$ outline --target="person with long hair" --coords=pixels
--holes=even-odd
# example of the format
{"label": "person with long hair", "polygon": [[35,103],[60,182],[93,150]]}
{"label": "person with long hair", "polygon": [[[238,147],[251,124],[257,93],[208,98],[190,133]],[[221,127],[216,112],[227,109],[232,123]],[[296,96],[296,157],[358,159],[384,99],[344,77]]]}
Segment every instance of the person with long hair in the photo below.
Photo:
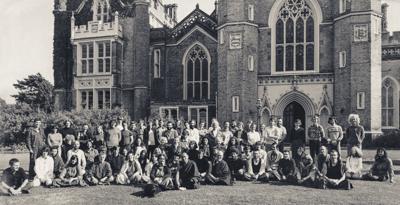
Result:
{"label": "person with long hair", "polygon": [[127,157],[126,160],[123,165],[119,174],[117,175],[116,180],[117,184],[135,184],[144,182],[148,182],[150,180],[147,176],[143,175],[142,169],[140,164],[136,158],[134,154],[135,153],[130,152]]}
{"label": "person with long hair", "polygon": [[189,142],[189,144],[188,148],[189,148],[187,152],[188,155],[190,160],[195,160],[197,159],[199,150],[197,150],[198,147],[196,141],[193,140]]}
{"label": "person with long hair", "polygon": [[387,152],[385,148],[378,148],[375,156],[375,160],[371,168],[368,173],[363,176],[363,178],[367,180],[378,181],[385,181],[389,180],[390,183],[394,183],[394,172],[393,163],[391,159],[389,157]]}
{"label": "person with long hair", "polygon": [[308,154],[303,157],[302,157],[300,162],[299,163],[297,169],[298,167],[297,179],[298,177],[298,184],[304,186],[309,187],[313,187],[315,186],[315,182],[316,168],[314,164],[313,158]]}
{"label": "person with long hair", "polygon": [[97,149],[99,150],[101,147],[105,145],[105,134],[103,128],[104,127],[100,125],[96,127],[98,128],[97,129],[93,137],[93,146]]}
{"label": "person with long hair", "polygon": [[80,165],[77,155],[72,155],[70,159],[61,173],[59,178],[55,179],[54,181],[54,185],[58,187],[59,186],[65,187],[76,186],[87,186],[83,179],[83,170]]}
{"label": "person with long hair", "polygon": [[146,150],[145,144],[144,143],[142,139],[143,138],[137,137],[139,138],[136,138],[132,145],[132,146],[131,150],[134,155],[134,156],[138,157],[143,150]]}
{"label": "person with long hair", "polygon": [[357,147],[354,146],[351,150],[351,151],[350,155],[346,158],[346,177],[349,179],[361,179],[362,177],[362,171],[363,167],[362,154],[361,150]]}

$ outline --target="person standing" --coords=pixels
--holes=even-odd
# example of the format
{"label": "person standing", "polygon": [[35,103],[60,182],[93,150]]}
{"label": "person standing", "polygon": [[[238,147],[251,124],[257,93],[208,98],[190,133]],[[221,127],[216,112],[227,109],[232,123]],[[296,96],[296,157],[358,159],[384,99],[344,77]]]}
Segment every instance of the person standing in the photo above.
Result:
{"label": "person standing", "polygon": [[108,149],[109,150],[114,147],[118,147],[122,137],[121,138],[121,133],[119,128],[116,127],[116,125],[117,125],[115,121],[111,121],[110,126],[111,126],[110,129],[108,129],[106,133],[106,137],[105,142]]}
{"label": "person standing", "polygon": [[319,117],[320,116],[316,115],[312,118],[312,124],[308,129],[309,142],[310,150],[310,154],[314,160],[319,153],[319,152],[321,144],[321,139],[324,138],[325,135],[323,127],[319,124]]}
{"label": "person standing", "polygon": [[326,138],[328,150],[330,151],[334,149],[338,151],[339,155],[341,155],[341,141],[343,138],[343,134],[342,127],[336,124],[336,120],[335,117],[330,117],[328,120],[328,125],[326,128],[327,133],[326,134]]}
{"label": "person standing", "polygon": [[278,131],[276,125],[276,121],[275,119],[271,117],[269,120],[269,124],[268,125],[265,129],[265,131],[264,129],[266,137],[264,140],[266,148],[267,152],[268,151],[272,150],[272,144],[276,143],[277,144],[279,140],[278,135]]}
{"label": "person standing", "polygon": [[261,141],[261,137],[259,132],[256,131],[257,127],[257,124],[253,123],[251,126],[251,130],[247,133],[247,144],[251,146],[255,145],[256,143]]}
{"label": "person standing", "polygon": [[227,146],[230,140],[233,136],[233,134],[230,130],[230,124],[227,120],[225,123],[224,121],[224,126],[222,130],[221,131],[220,140],[223,144],[223,145]]}
{"label": "person standing", "polygon": [[283,125],[283,120],[282,118],[278,118],[277,123],[276,130],[277,128],[278,145],[279,151],[282,152],[284,151],[284,142],[287,136],[287,131],[285,127]]}
{"label": "person standing", "polygon": [[121,148],[123,148],[127,149],[128,153],[131,149],[131,146],[134,141],[133,137],[133,133],[128,129],[128,125],[126,121],[124,121],[123,123],[122,121],[123,130],[121,132],[121,137],[122,139],[120,145],[121,143]]}
{"label": "person standing", "polygon": [[67,159],[67,155],[68,151],[72,149],[74,146],[74,142],[77,138],[77,134],[75,130],[70,126],[72,126],[72,122],[70,120],[66,120],[64,124],[65,126],[61,131],[61,133],[63,137],[64,142],[62,149],[62,156],[65,162]]}
{"label": "person standing", "polygon": [[291,132],[290,138],[291,142],[291,152],[292,154],[296,153],[299,147],[305,147],[306,140],[305,136],[305,132],[304,128],[301,127],[302,123],[300,119],[297,119],[294,124],[294,128]]}
{"label": "person standing", "polygon": [[78,141],[79,139],[80,143],[82,146],[81,148],[84,150],[88,149],[87,148],[86,146],[88,141],[94,142],[93,141],[93,134],[91,130],[90,131],[89,126],[88,124],[84,124],[83,126],[83,130],[78,135]]}
{"label": "person standing", "polygon": [[362,150],[362,143],[365,137],[365,134],[363,126],[360,125],[360,119],[358,114],[350,114],[348,120],[351,126],[346,129],[347,145],[347,149],[348,155],[350,155],[352,147],[356,146],[357,147],[361,150]]}
{"label": "person standing", "polygon": [[49,133],[47,139],[47,143],[49,147],[58,147],[58,155],[61,157],[62,148],[61,150],[62,144],[62,136],[59,132],[58,134],[58,129],[56,125],[53,125],[52,128],[52,133]]}
{"label": "person standing", "polygon": [[29,174],[29,176],[32,180],[35,175],[34,166],[35,168],[35,162],[38,157],[40,151],[46,146],[45,141],[45,135],[43,130],[41,127],[41,120],[39,119],[35,119],[34,122],[34,127],[32,128],[28,131],[27,140],[27,147],[30,153]]}
{"label": "person standing", "polygon": [[179,137],[178,131],[173,128],[173,124],[172,122],[168,122],[167,125],[167,129],[163,134],[163,136],[167,138],[169,144],[173,144],[172,143],[174,140],[175,139]]}
{"label": "person standing", "polygon": [[200,135],[199,131],[196,127],[196,122],[193,120],[191,120],[190,124],[190,128],[188,129],[189,135],[187,139],[189,141],[195,141],[198,146],[200,142]]}

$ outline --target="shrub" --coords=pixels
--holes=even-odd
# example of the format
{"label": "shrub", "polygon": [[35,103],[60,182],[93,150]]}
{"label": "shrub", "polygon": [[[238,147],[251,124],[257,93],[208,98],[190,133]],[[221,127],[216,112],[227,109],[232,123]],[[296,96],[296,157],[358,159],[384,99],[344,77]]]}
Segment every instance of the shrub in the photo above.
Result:
{"label": "shrub", "polygon": [[34,119],[38,118],[42,120],[42,127],[45,129],[52,125],[56,125],[62,128],[66,120],[71,120],[74,128],[79,130],[84,124],[88,124],[92,129],[98,125],[108,124],[111,120],[115,120],[119,117],[122,117],[128,121],[131,121],[126,110],[118,108],[106,110],[96,110],[74,111],[68,112],[70,111],[55,112],[48,114],[44,112],[39,112],[32,110],[27,104],[17,104],[15,105],[0,106],[0,144],[6,146],[17,144],[20,145],[25,143],[26,133],[29,127],[33,126]]}
{"label": "shrub", "polygon": [[383,133],[385,134],[375,139],[372,144],[376,147],[395,148],[400,148],[400,130],[398,129],[394,130],[391,130]]}

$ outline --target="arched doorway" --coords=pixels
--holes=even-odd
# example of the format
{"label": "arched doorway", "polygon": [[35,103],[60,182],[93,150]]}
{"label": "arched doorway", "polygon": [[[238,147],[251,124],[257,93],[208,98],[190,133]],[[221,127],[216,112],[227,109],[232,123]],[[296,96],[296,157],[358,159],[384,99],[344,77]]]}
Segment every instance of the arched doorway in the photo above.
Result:
{"label": "arched doorway", "polygon": [[306,125],[306,117],[304,108],[298,103],[295,101],[286,106],[286,107],[283,112],[283,124],[286,129],[287,129],[288,137],[285,141],[289,141],[290,134],[294,128],[294,123],[296,119],[300,119],[302,122],[302,127],[304,128],[308,127]]}

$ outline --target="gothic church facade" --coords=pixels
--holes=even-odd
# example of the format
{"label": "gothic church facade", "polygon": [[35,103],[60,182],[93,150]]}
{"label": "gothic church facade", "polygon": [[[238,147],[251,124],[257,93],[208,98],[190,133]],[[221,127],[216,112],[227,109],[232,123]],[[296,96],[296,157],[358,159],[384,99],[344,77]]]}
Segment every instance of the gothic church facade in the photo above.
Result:
{"label": "gothic church facade", "polygon": [[222,121],[231,120],[267,122],[270,116],[283,117],[285,126],[290,129],[295,119],[301,119],[307,127],[313,115],[319,114],[323,125],[329,116],[336,116],[340,124],[346,126],[349,113],[358,113],[368,133],[379,134],[383,130],[399,128],[400,33],[388,34],[386,27],[386,4],[382,5],[380,0],[219,0],[215,2],[215,10],[210,14],[203,12],[198,6],[180,22],[176,21],[177,4],[166,5],[160,0],[55,0],[54,61],[54,72],[57,109],[107,109],[118,106],[127,109],[133,119],[157,118],[194,120],[209,123],[215,117]]}

